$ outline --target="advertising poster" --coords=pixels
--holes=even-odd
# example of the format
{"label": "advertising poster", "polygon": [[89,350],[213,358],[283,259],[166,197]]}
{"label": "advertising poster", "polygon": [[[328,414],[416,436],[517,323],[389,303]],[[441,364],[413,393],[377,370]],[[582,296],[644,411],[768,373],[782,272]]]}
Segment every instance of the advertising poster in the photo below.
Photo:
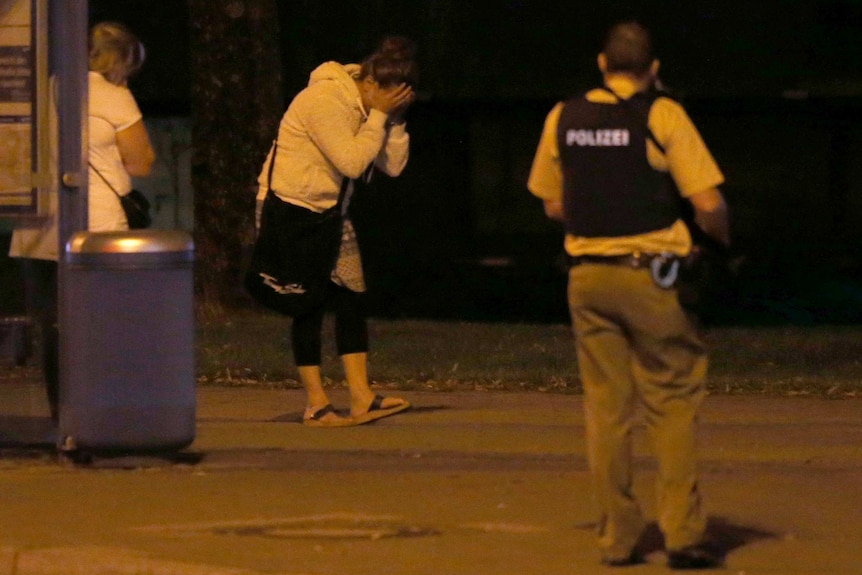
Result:
{"label": "advertising poster", "polygon": [[37,214],[37,194],[32,185],[33,161],[33,108],[35,84],[34,79],[34,56],[31,44],[30,12],[31,6],[29,0],[5,1],[0,4],[0,215]]}

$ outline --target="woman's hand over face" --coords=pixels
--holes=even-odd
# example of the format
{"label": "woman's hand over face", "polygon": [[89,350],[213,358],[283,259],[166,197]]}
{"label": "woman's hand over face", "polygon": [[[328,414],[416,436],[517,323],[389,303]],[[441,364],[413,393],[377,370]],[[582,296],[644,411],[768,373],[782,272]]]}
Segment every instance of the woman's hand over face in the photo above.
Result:
{"label": "woman's hand over face", "polygon": [[379,110],[389,115],[397,111],[402,113],[415,99],[415,93],[409,85],[403,83],[399,85],[387,87],[382,87],[377,83],[372,90],[370,96],[371,107]]}

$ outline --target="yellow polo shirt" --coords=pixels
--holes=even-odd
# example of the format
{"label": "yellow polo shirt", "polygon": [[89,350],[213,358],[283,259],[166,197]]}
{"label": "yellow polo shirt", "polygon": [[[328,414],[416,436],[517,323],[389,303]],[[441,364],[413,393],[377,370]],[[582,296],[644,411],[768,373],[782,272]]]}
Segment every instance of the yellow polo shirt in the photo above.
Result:
{"label": "yellow polo shirt", "polygon": [[[650,110],[648,125],[656,139],[665,149],[664,154],[648,139],[646,152],[649,164],[658,171],[669,172],[683,197],[687,197],[719,186],[725,181],[722,174],[696,128],[683,108],[672,99],[659,97]],[[566,234],[564,246],[569,255],[622,255],[635,252],[656,253],[668,252],[683,256],[690,252],[691,238],[686,225],[678,219],[673,225],[664,229],[634,236],[612,237],[582,237]],[[557,138],[557,127],[563,103],[559,102],[548,114],[526,186],[534,196],[546,201],[563,201],[563,178]],[[636,92],[636,84],[626,77],[615,77],[607,84],[610,89],[625,100]],[[606,91],[597,89],[589,92],[586,97],[589,101],[613,104],[618,100]]]}

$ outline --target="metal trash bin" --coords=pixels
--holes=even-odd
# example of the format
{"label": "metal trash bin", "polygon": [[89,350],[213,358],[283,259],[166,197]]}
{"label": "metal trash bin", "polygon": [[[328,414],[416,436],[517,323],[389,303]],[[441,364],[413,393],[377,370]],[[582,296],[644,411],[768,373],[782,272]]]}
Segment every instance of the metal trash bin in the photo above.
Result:
{"label": "metal trash bin", "polygon": [[69,240],[61,265],[60,313],[61,347],[59,417],[60,449],[95,452],[164,451],[180,450],[193,442],[195,435],[195,410],[193,273],[194,247],[192,237],[185,232],[161,230],[134,230],[118,232],[79,232]]}

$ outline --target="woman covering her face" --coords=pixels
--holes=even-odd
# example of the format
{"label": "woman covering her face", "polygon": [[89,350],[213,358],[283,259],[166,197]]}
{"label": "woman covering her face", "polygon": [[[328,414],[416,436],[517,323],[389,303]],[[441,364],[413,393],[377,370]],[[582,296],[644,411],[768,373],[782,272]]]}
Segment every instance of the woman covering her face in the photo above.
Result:
{"label": "woman covering her face", "polygon": [[[354,180],[369,172],[372,166],[390,176],[399,176],[408,161],[409,141],[404,114],[415,98],[414,87],[418,78],[413,45],[402,37],[388,37],[360,64],[323,63],[311,73],[308,86],[295,97],[280,122],[277,139],[262,168],[259,178],[258,216],[269,191],[280,201],[318,214],[340,203],[343,223],[340,249],[331,273],[324,304],[312,312],[294,317],[291,329],[292,353],[308,397],[303,422],[309,426],[330,427],[362,424],[406,410],[411,405],[403,399],[377,396],[370,390],[367,372],[368,333],[362,295],[365,290],[359,247],[349,213]],[[336,412],[323,389],[320,370],[322,321],[327,310],[334,312],[336,347],[342,361],[350,394],[349,416],[343,417]]]}

